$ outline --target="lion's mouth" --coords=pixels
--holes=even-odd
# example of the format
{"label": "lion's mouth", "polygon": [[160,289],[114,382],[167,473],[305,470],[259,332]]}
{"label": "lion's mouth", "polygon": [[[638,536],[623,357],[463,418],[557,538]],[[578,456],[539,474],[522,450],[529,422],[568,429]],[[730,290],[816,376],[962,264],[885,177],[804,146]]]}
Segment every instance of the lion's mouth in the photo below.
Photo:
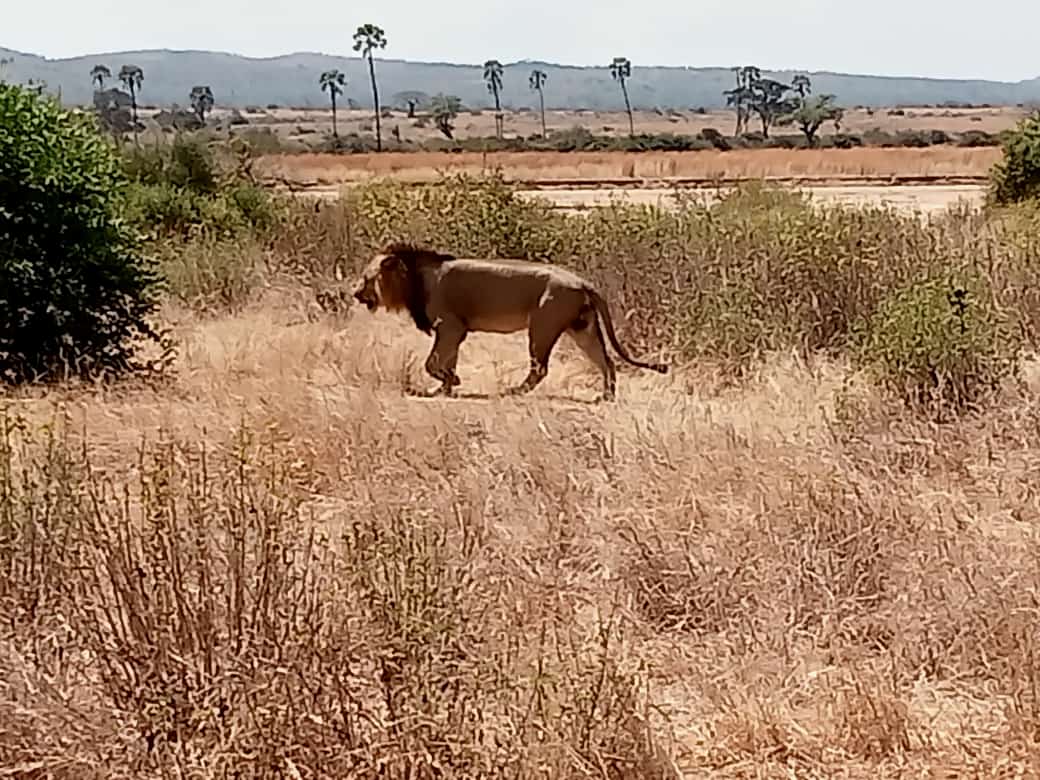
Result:
{"label": "lion's mouth", "polygon": [[373,311],[377,308],[378,302],[375,296],[361,292],[354,295],[355,299],[364,304],[369,311]]}

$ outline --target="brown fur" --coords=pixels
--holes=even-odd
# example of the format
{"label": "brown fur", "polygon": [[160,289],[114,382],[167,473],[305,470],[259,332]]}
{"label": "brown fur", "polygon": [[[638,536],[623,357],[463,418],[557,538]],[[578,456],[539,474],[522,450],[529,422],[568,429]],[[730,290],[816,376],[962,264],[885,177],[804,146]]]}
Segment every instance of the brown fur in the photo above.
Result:
{"label": "brown fur", "polygon": [[455,371],[458,349],[470,331],[507,333],[528,329],[531,370],[522,384],[510,392],[525,393],[540,383],[547,373],[549,357],[559,337],[565,331],[603,373],[605,397],[613,397],[615,390],[615,368],[607,352],[600,324],[604,324],[611,343],[626,363],[667,374],[666,365],[645,363],[631,359],[617,340],[607,303],[591,283],[568,270],[551,264],[512,260],[460,258],[411,244],[391,243],[373,257],[355,289],[354,298],[372,310],[380,306],[390,311],[406,310],[420,331],[435,334],[434,344],[425,365],[428,372],[443,383],[439,391],[449,394],[460,383]]}

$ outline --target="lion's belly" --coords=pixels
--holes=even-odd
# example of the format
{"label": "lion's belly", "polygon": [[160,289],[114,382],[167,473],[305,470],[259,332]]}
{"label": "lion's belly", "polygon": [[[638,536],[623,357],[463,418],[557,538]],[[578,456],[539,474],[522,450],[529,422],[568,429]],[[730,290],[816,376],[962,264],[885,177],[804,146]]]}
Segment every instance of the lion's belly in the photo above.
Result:
{"label": "lion's belly", "polygon": [[475,312],[466,318],[467,325],[471,330],[498,333],[509,333],[528,328],[529,321],[529,312],[505,312],[487,313]]}

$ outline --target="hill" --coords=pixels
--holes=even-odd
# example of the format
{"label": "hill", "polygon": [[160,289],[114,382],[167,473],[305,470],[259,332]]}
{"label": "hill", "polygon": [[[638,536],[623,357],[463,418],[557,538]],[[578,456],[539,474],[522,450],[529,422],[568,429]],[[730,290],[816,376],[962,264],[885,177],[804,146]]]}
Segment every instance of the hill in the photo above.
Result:
{"label": "hill", "polygon": [[[142,105],[186,104],[192,85],[210,84],[219,105],[238,108],[255,105],[310,107],[325,106],[326,99],[317,86],[320,73],[333,67],[345,72],[348,82],[345,97],[363,107],[371,106],[367,71],[359,57],[342,57],[311,53],[297,53],[270,58],[251,58],[219,52],[158,50],[117,52],[62,59],[50,59],[0,48],[0,57],[12,58],[5,75],[10,81],[42,80],[68,104],[89,104],[92,93],[89,73],[94,64],[106,64],[114,74],[126,63],[141,66],[145,76],[140,98]],[[1040,102],[1040,78],[1014,83],[979,80],[952,80],[811,72],[814,91],[835,93],[843,105],[885,106],[954,103],[1009,105]],[[508,109],[534,105],[536,101],[527,84],[533,66],[547,72],[546,100],[548,108],[623,109],[622,97],[607,68],[566,66],[530,61],[505,64],[503,102]],[[713,108],[724,106],[723,90],[730,88],[735,78],[729,68],[653,67],[634,63],[629,89],[634,108],[698,107]],[[442,92],[458,95],[466,105],[476,108],[492,105],[479,65],[413,62],[385,58],[376,62],[381,91],[387,101],[401,91]],[[764,75],[788,81],[793,71],[764,71]]]}

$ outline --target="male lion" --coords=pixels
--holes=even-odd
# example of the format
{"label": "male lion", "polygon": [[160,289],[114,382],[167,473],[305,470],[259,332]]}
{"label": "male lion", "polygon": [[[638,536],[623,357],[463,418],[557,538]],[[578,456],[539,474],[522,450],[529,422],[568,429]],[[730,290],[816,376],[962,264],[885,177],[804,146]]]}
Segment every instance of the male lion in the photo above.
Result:
{"label": "male lion", "polygon": [[435,332],[435,340],[425,365],[426,371],[443,384],[433,393],[449,395],[460,382],[455,372],[459,347],[469,331],[509,333],[528,328],[531,365],[528,375],[520,385],[506,391],[510,394],[526,393],[539,384],[547,374],[550,354],[562,332],[566,332],[603,374],[605,400],[615,398],[615,367],[607,352],[600,324],[601,318],[613,347],[628,364],[667,374],[667,365],[638,362],[630,357],[617,340],[607,302],[591,284],[574,273],[554,265],[516,260],[495,260],[457,257],[406,243],[392,243],[375,255],[365,270],[352,296],[373,312],[379,305],[389,311],[407,311],[418,328],[425,333]]}

